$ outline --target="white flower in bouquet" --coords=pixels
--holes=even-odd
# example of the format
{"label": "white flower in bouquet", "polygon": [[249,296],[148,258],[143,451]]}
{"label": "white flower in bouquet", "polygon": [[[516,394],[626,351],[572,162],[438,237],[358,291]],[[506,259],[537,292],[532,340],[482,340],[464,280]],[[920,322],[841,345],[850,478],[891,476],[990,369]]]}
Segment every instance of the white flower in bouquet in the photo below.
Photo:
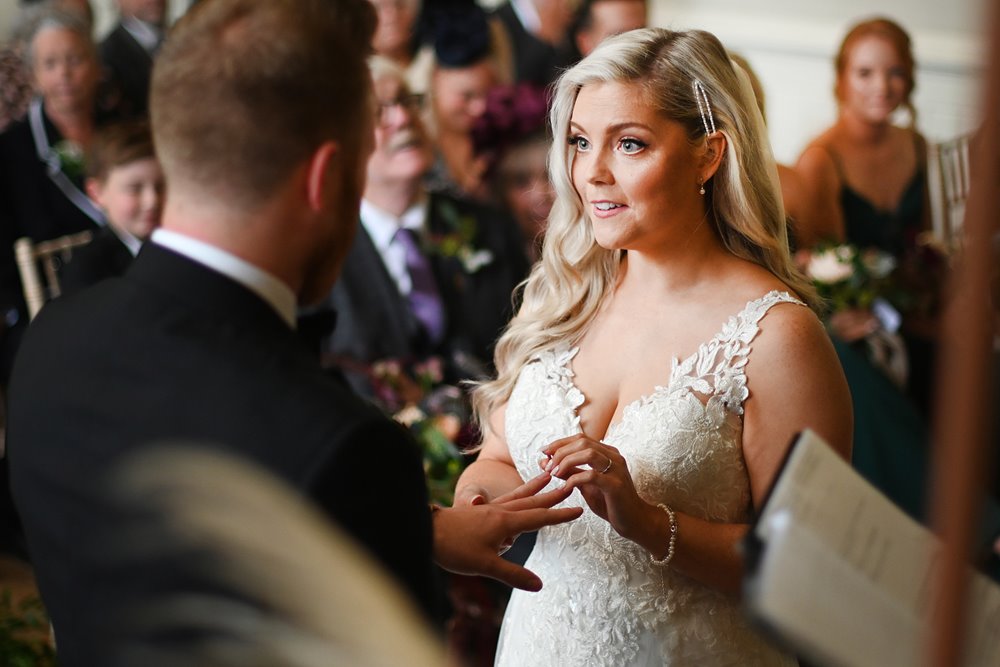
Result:
{"label": "white flower in bouquet", "polygon": [[411,404],[406,406],[393,416],[396,421],[408,427],[427,418],[427,414],[419,407]]}
{"label": "white flower in bouquet", "polygon": [[861,256],[861,261],[872,278],[879,279],[884,278],[890,274],[896,267],[897,263],[894,257],[886,252],[872,248],[864,251]]}
{"label": "white flower in bouquet", "polygon": [[813,253],[810,258],[806,270],[810,278],[821,283],[833,284],[850,278],[854,271],[852,264],[855,254],[854,247],[842,245],[828,248],[822,251]]}

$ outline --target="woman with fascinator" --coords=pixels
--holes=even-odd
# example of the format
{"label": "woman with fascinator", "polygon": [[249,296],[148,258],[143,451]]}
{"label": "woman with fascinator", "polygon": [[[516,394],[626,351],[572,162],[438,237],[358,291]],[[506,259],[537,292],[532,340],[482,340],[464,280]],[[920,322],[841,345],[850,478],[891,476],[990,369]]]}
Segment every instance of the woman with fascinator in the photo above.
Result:
{"label": "woman with fascinator", "polygon": [[455,504],[485,504],[544,470],[576,491],[565,503],[584,507],[583,517],[568,525],[541,530],[527,565],[546,581],[542,592],[511,596],[496,657],[498,665],[650,665],[795,664],[748,626],[737,599],[743,566],[738,548],[796,433],[810,427],[846,458],[851,448],[851,409],[847,388],[830,341],[811,307],[817,298],[790,260],[776,168],[748,80],[710,33],[645,29],[611,38],[558,79],[550,115],[555,141],[548,160],[556,195],[541,255],[524,288],[522,306],[496,346],[497,379],[479,386],[474,397],[485,434],[479,456],[459,481]]}
{"label": "woman with fascinator", "polygon": [[430,94],[427,124],[435,144],[435,161],[426,179],[428,189],[460,197],[489,201],[489,193],[485,180],[486,160],[475,154],[472,136],[473,127],[486,110],[488,92],[499,83],[504,83],[508,78],[501,64],[504,44],[493,34],[484,10],[470,0],[438,0],[427,5],[427,21],[434,49],[434,63],[430,79]]}
{"label": "woman with fascinator", "polygon": [[554,199],[554,191],[549,180],[547,168],[547,153],[552,141],[546,121],[548,101],[545,89],[526,83],[494,87],[487,96],[486,109],[473,128],[472,134],[475,153],[487,159],[486,174],[495,203],[509,211],[517,224],[522,237],[525,255],[531,265],[540,258],[541,244]]}

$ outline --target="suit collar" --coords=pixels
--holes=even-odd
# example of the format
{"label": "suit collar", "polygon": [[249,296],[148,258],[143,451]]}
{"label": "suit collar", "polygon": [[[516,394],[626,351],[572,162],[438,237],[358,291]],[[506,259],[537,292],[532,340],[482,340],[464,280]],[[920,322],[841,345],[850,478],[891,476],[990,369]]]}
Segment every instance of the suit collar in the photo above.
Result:
{"label": "suit collar", "polygon": [[297,301],[294,293],[289,286],[273,275],[254,265],[218,247],[162,227],[154,231],[151,240],[229,277],[255,293],[272,307],[285,321],[289,326],[294,327]]}
{"label": "suit collar", "polygon": [[205,265],[155,243],[145,243],[125,276],[126,280],[142,283],[146,288],[166,294],[198,311],[204,319],[211,321],[225,321],[235,327],[250,327],[258,330],[287,335],[291,333],[291,328],[266,301],[248,288],[229,277]]}

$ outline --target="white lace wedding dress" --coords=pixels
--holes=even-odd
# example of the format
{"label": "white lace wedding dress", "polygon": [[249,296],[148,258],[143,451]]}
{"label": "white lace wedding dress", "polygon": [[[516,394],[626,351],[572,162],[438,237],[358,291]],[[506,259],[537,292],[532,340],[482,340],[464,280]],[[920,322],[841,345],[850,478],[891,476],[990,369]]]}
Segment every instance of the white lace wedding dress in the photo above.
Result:
{"label": "white lace wedding dress", "polygon": [[[563,505],[581,505],[586,510],[579,520],[541,530],[527,566],[541,577],[545,587],[538,594],[515,590],[506,612],[497,653],[497,665],[511,667],[700,665],[795,665],[795,661],[768,644],[750,628],[737,601],[665,567],[653,564],[647,551],[619,535],[574,493]],[[786,293],[774,291],[750,303],[692,356],[679,363],[676,359],[664,385],[626,407],[620,420],[611,426],[603,441],[618,448],[627,461],[639,495],[651,503],[666,503],[677,511],[714,522],[748,522],[751,514],[750,488],[741,448],[743,402],[748,395],[744,367],[761,318],[775,303],[802,303]],[[574,384],[570,363],[578,349],[562,345],[540,354],[522,369],[506,410],[506,439],[519,473],[526,480],[538,474],[542,448],[558,438],[581,432],[578,408],[586,398]]]}

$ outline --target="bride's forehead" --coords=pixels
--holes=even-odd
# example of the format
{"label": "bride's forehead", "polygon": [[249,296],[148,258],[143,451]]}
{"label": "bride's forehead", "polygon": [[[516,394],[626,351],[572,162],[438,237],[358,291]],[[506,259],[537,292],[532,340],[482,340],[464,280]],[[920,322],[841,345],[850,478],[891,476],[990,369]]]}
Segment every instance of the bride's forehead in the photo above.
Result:
{"label": "bride's forehead", "polygon": [[657,109],[651,104],[646,90],[639,83],[611,81],[612,82],[597,82],[585,85],[578,92],[571,115],[571,122],[577,124],[616,125],[632,120],[640,120],[645,121],[659,116]]}

